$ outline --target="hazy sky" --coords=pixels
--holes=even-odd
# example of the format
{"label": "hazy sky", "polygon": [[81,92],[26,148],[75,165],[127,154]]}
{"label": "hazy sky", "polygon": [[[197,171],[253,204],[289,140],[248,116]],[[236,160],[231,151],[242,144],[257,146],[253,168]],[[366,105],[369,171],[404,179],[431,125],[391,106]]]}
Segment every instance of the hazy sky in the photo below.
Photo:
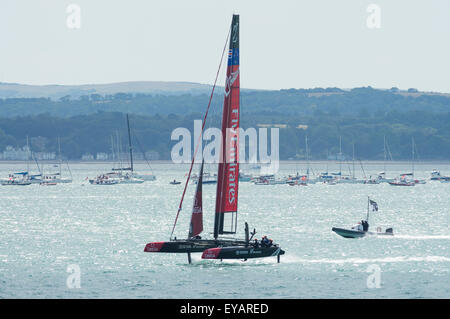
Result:
{"label": "hazy sky", "polygon": [[[450,1],[446,0],[342,0],[276,1],[255,0],[225,1],[203,0],[141,0],[114,1],[92,0],[34,0],[0,0],[0,81],[33,84],[79,84],[130,81],[186,81],[212,84],[233,13],[239,13],[241,25],[241,87],[267,89],[329,87],[347,88],[368,85],[379,88],[397,87],[404,89],[412,87],[427,91],[450,92]],[[67,25],[67,7],[74,3],[81,7],[81,29],[70,29]],[[368,28],[366,21],[370,13],[366,10],[372,2],[380,7],[380,28]],[[223,76],[218,84],[223,85]]]}

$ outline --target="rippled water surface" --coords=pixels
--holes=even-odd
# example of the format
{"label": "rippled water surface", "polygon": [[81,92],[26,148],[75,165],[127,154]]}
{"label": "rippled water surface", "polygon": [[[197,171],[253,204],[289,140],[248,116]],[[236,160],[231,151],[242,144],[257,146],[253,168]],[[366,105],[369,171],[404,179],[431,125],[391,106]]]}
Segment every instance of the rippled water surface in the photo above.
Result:
{"label": "rippled water surface", "polygon": [[[375,185],[312,185],[305,187],[291,187],[287,185],[259,186],[240,182],[239,203],[239,235],[243,238],[243,224],[246,220],[251,228],[256,227],[259,236],[266,234],[280,244],[286,252],[278,265],[275,258],[246,261],[228,261],[202,260],[196,253],[190,266],[184,254],[152,254],[143,252],[146,242],[168,240],[184,185],[169,185],[171,179],[184,180],[187,167],[170,164],[156,164],[152,166],[158,180],[136,185],[95,186],[87,184],[84,179],[109,169],[111,164],[99,164],[71,164],[74,183],[54,186],[0,186],[0,297],[7,298],[448,298],[450,294],[450,195],[450,183],[429,182],[413,187],[393,187],[387,184]],[[380,209],[371,215],[371,227],[393,226],[395,235],[391,238],[344,239],[331,231],[331,226],[350,226],[365,216],[368,195],[377,201]],[[216,186],[204,185],[205,237],[211,237]],[[190,185],[175,233],[179,239],[187,235],[194,188]],[[443,174],[450,175],[450,164],[416,164],[416,177],[428,179],[431,169],[438,168]],[[80,288],[67,288],[68,265],[77,265],[80,270]],[[9,172],[24,170],[24,164],[6,164],[0,164],[0,175],[4,178]],[[304,169],[304,164],[282,164],[280,176]],[[393,177],[411,166],[395,163],[388,168],[388,177]],[[383,169],[381,164],[369,163],[364,165],[365,175],[373,174]],[[377,275],[372,269],[379,269],[380,288],[368,288],[367,281]],[[314,165],[317,171],[326,169],[323,163]],[[142,164],[136,166],[144,173],[150,170]]]}

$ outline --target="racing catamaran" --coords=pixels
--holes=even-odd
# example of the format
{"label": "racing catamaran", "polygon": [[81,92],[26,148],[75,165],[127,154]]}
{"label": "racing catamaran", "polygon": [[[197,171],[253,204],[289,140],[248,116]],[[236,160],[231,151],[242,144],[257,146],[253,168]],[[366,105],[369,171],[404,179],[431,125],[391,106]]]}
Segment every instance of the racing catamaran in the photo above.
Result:
{"label": "racing catamaran", "polygon": [[[191,253],[202,252],[202,259],[241,259],[258,258],[276,256],[279,263],[280,257],[284,252],[278,245],[271,242],[261,241],[261,243],[251,240],[257,231],[249,232],[248,226],[245,222],[245,239],[238,239],[230,237],[222,237],[236,234],[237,226],[238,200],[239,170],[239,132],[240,110],[239,39],[239,15],[233,15],[229,38],[228,62],[222,120],[222,134],[218,172],[213,239],[202,239],[200,235],[203,230],[202,188],[203,180],[203,170],[204,162],[202,161],[195,195],[190,227],[188,238],[181,240],[172,237],[182,206],[183,200],[191,174],[199,143],[196,147],[169,241],[165,242],[151,242],[146,245],[144,252],[187,253],[189,263],[191,263]],[[202,127],[203,132],[220,68],[219,66],[207,109],[203,120]]]}

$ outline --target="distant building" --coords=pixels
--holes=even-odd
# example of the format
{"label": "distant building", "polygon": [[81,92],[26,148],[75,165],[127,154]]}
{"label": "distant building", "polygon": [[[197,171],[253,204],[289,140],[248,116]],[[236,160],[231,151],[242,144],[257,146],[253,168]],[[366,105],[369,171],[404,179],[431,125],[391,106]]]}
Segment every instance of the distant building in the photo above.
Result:
{"label": "distant building", "polygon": [[94,160],[94,155],[93,155],[89,153],[86,153],[82,155],[81,160],[86,161],[90,161]]}
{"label": "distant building", "polygon": [[53,152],[37,152],[33,154],[36,160],[55,160],[56,158],[56,154]]}
{"label": "distant building", "polygon": [[159,160],[160,156],[159,152],[152,150],[150,150],[145,153],[145,156],[148,161],[149,160]]}
{"label": "distant building", "polygon": [[107,153],[97,153],[96,156],[96,160],[104,161],[108,160],[109,156]]}
{"label": "distant building", "polygon": [[29,159],[29,156],[30,152],[28,147],[27,146],[20,148],[15,149],[13,146],[8,145],[5,149],[2,154],[2,159],[5,160],[23,160],[25,161]]}
{"label": "distant building", "polygon": [[347,157],[343,154],[336,154],[334,155],[330,155],[328,156],[328,160],[332,160],[343,161],[347,160]]}
{"label": "distant building", "polygon": [[288,125],[286,124],[257,124],[258,127],[265,128],[288,128]]}

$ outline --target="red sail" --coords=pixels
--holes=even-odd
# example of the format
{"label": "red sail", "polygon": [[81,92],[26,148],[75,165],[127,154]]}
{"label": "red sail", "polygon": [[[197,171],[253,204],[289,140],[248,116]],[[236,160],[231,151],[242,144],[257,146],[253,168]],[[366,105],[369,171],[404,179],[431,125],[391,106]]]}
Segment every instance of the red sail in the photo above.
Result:
{"label": "red sail", "polygon": [[233,214],[230,229],[224,232],[224,213],[236,213],[238,201],[239,153],[239,140],[240,94],[239,55],[239,15],[233,15],[229,48],[227,75],[225,86],[225,93],[223,109],[221,153],[218,171],[218,180],[216,198],[216,211],[214,235],[216,238],[218,234],[235,232],[235,224],[233,221],[237,214]]}
{"label": "red sail", "polygon": [[192,238],[198,235],[203,231],[202,204],[202,188],[203,170],[204,162],[202,162],[200,173],[197,184],[197,187],[195,195],[193,208],[190,225],[188,238]]}

